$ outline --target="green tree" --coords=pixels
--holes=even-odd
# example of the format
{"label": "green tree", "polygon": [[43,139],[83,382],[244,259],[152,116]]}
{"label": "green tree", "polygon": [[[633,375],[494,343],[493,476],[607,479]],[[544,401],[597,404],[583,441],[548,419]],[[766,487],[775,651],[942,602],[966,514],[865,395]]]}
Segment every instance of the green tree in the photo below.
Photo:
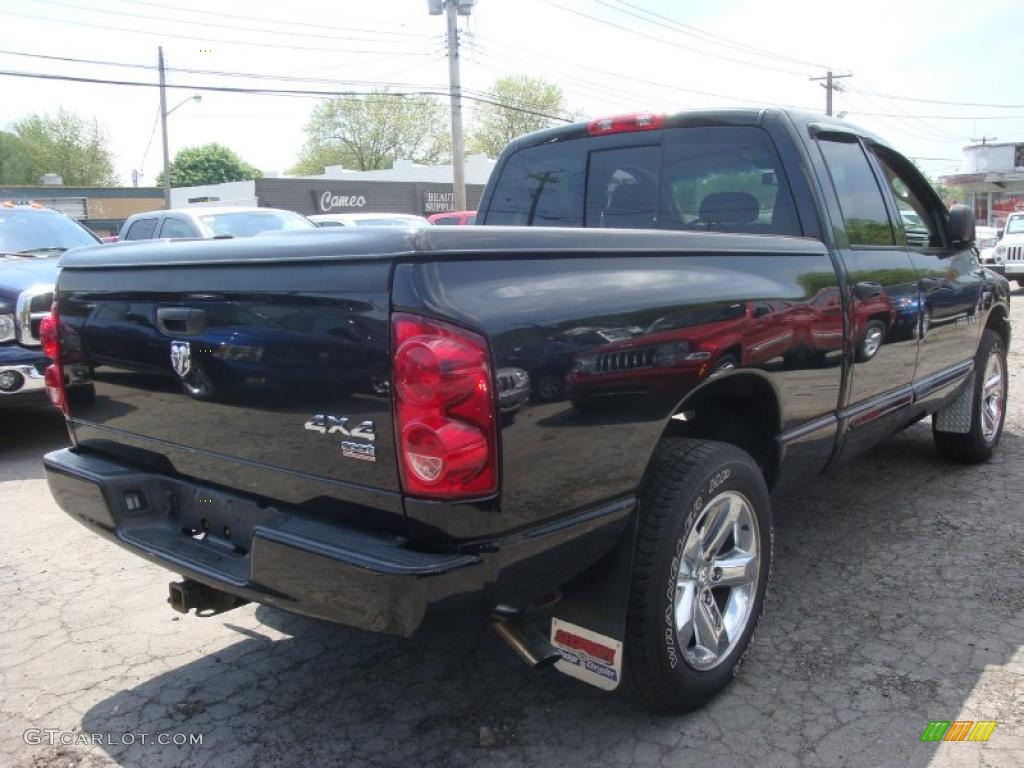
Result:
{"label": "green tree", "polygon": [[560,118],[571,120],[577,118],[577,113],[568,109],[564,95],[560,86],[542,79],[526,76],[509,76],[500,78],[493,83],[487,94],[488,98],[507,106],[499,106],[495,104],[479,103],[473,108],[473,124],[467,144],[469,151],[484,154],[492,158],[497,157],[510,141],[520,135],[555,125],[561,122]]}
{"label": "green tree", "polygon": [[57,173],[68,186],[109,186],[117,183],[107,136],[96,120],[88,120],[62,108],[55,114],[32,114],[13,123],[11,133],[4,135],[3,144],[6,149],[0,146],[0,181],[16,184],[38,184],[44,173]]}
{"label": "green tree", "polygon": [[328,165],[339,165],[356,170],[390,169],[396,159],[409,159],[415,162],[433,164],[450,159],[450,139],[445,109],[435,98],[427,96],[399,96],[380,89],[367,96],[349,96],[330,99],[316,106],[306,127],[307,138],[292,173],[303,174],[318,174]]}
{"label": "green tree", "polygon": [[[260,178],[261,174],[259,170],[243,161],[237,154],[225,146],[215,143],[210,143],[201,146],[186,148],[179,151],[170,165],[170,178],[172,187],[195,186]],[[163,185],[163,172],[157,176],[156,185]]]}
{"label": "green tree", "polygon": [[0,130],[0,183],[15,184],[37,183],[38,179],[31,179],[29,170],[26,166],[24,152],[22,148],[20,139],[15,134]]}

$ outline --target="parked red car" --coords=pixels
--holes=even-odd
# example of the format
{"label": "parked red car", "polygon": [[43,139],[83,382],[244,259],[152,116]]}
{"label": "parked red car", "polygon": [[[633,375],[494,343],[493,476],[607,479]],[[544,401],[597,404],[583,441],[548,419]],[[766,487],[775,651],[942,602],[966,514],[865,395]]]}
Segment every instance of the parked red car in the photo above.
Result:
{"label": "parked red car", "polygon": [[472,211],[459,211],[434,214],[426,218],[431,224],[438,225],[470,225],[475,224],[476,218],[476,210]]}
{"label": "parked red car", "polygon": [[585,354],[578,355],[566,382],[568,395],[575,405],[585,405],[591,398],[620,394],[675,395],[690,390],[708,376],[744,365],[756,365],[784,355],[794,346],[794,327],[790,320],[791,303],[780,300],[762,300],[696,308],[658,318],[642,333],[631,338],[602,345]]}
{"label": "parked red car", "polygon": [[[790,315],[790,321],[794,328],[795,338],[794,351],[804,351],[814,353],[826,353],[840,349],[844,338],[842,300],[838,286],[821,289],[806,305],[795,305]],[[856,359],[860,362],[865,362],[873,357],[889,336],[894,317],[893,309],[890,300],[879,285],[877,294],[853,299],[855,329],[853,337],[857,343],[855,350]]]}

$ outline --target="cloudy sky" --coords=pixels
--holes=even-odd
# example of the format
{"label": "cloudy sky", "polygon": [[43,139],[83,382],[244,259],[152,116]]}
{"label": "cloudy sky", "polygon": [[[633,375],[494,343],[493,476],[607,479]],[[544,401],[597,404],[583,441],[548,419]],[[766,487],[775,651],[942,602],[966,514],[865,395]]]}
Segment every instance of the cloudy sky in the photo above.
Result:
{"label": "cloudy sky", "polygon": [[[1004,0],[948,5],[920,0],[804,3],[787,0],[479,0],[471,16],[461,20],[465,87],[482,92],[500,75],[525,73],[561,83],[571,106],[588,116],[643,109],[671,111],[694,107],[779,104],[824,111],[825,89],[808,79],[830,68],[851,75],[835,98],[835,111],[881,134],[935,175],[956,169],[964,145],[980,135],[1024,142],[1024,47],[1019,43],[1024,21],[1024,2]],[[0,71],[154,83],[158,44],[163,46],[169,71],[169,108],[189,99],[194,85],[321,90],[364,90],[372,83],[447,87],[443,17],[428,16],[426,0],[318,0],[222,2],[195,0],[18,0],[0,8]],[[121,182],[130,183],[133,169],[142,170],[142,183],[153,183],[161,162],[157,89],[0,76],[0,127],[28,114],[64,107],[99,120],[109,133]],[[226,144],[263,171],[282,171],[294,162],[315,97],[204,92],[201,102],[186,101],[169,119],[171,150],[211,141]]]}

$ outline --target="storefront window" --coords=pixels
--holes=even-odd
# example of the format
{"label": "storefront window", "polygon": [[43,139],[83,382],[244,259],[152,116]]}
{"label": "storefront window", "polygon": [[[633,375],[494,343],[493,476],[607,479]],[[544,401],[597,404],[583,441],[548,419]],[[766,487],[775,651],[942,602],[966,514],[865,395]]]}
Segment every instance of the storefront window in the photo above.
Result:
{"label": "storefront window", "polygon": [[1012,194],[1003,193],[992,195],[992,226],[999,228],[1003,227],[1009,214],[1017,212],[1024,212],[1024,194]]}

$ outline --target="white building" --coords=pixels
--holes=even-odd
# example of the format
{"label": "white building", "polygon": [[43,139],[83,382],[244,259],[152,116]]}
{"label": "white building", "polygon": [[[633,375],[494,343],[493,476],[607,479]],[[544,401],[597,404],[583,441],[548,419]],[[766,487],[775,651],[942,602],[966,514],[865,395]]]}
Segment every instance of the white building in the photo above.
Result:
{"label": "white building", "polygon": [[942,183],[964,189],[968,195],[968,204],[973,207],[978,223],[1001,228],[1010,212],[1024,211],[1024,143],[1008,143],[984,143],[965,147],[962,171],[956,174],[940,177]]}
{"label": "white building", "polygon": [[[430,166],[399,158],[390,169],[367,171],[348,170],[340,166],[327,166],[323,174],[308,176],[279,176],[273,173],[260,179],[172,189],[171,201],[174,208],[207,205],[262,206],[284,208],[304,214],[332,212],[393,212],[426,215],[453,210],[453,172],[450,164]],[[470,209],[474,209],[496,162],[483,155],[471,155],[466,158],[465,167],[467,202]]]}

